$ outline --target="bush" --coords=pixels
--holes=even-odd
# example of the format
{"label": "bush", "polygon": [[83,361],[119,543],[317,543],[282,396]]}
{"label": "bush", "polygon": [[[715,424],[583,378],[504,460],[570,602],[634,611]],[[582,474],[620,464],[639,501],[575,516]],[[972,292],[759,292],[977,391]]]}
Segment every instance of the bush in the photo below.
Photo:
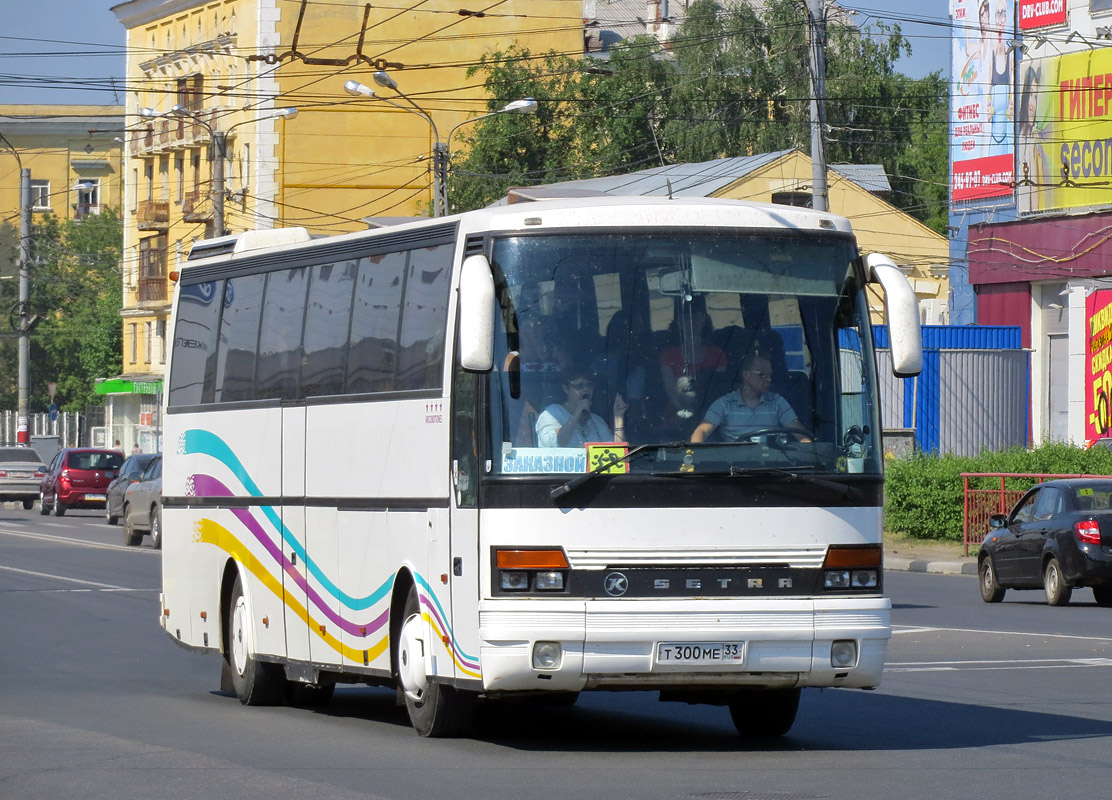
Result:
{"label": "bush", "polygon": [[[984,452],[975,457],[918,453],[888,462],[886,472],[885,530],[917,538],[961,541],[963,533],[963,472],[1048,474],[1079,474],[1112,475],[1112,452],[1102,446],[1086,450],[1076,446],[1055,442],[1030,450],[1016,448],[1000,452]],[[1032,479],[1007,479],[1006,488],[1023,490],[1038,481]],[[973,488],[991,488],[999,485],[999,478],[970,481]]]}

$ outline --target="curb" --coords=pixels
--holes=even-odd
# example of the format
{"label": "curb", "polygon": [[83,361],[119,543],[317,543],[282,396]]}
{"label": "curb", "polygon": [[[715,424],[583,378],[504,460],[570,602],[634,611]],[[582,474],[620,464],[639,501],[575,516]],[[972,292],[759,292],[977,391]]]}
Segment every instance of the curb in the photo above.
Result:
{"label": "curb", "polygon": [[976,562],[952,561],[931,561],[923,559],[912,559],[886,556],[884,560],[884,569],[889,570],[937,574],[977,575],[977,566]]}

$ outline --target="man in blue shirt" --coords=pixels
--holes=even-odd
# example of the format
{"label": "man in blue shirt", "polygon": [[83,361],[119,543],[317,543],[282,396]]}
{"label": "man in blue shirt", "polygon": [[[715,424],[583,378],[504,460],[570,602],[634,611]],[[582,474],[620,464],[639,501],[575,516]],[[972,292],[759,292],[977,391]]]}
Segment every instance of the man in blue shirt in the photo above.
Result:
{"label": "man in blue shirt", "polygon": [[801,441],[810,441],[808,434],[789,403],[781,396],[769,390],[772,376],[770,360],[764,355],[754,352],[746,356],[741,363],[742,385],[736,390],[715,400],[708,409],[703,420],[696,428],[691,437],[691,442],[703,442],[717,430],[724,441],[736,441],[743,435],[770,428],[790,428],[800,431],[795,437]]}

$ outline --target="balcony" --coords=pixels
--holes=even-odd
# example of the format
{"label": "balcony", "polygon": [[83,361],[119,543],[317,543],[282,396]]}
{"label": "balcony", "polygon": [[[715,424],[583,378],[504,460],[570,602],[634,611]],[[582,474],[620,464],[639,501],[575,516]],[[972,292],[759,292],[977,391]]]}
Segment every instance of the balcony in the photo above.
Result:
{"label": "balcony", "polygon": [[140,304],[147,303],[162,303],[166,302],[168,296],[167,289],[167,279],[163,276],[152,276],[148,277],[140,277],[138,285],[138,301]]}
{"label": "balcony", "polygon": [[210,196],[201,196],[199,192],[192,192],[184,196],[182,202],[183,221],[194,223],[211,221],[214,214]]}
{"label": "balcony", "polygon": [[151,201],[139,201],[137,211],[139,230],[167,230],[169,226],[169,201]]}

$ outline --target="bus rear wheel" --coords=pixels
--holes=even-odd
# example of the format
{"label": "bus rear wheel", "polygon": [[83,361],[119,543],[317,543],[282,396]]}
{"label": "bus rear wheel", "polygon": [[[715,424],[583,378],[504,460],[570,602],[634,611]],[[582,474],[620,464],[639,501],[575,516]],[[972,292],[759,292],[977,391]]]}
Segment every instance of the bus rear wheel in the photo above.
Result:
{"label": "bus rear wheel", "polygon": [[801,690],[796,688],[792,689],[747,692],[737,695],[729,704],[730,715],[739,734],[744,738],[763,739],[775,738],[787,734],[793,725],[797,714]]}
{"label": "bus rear wheel", "polygon": [[470,722],[476,699],[475,695],[439,683],[427,675],[427,628],[422,620],[419,598],[416,587],[411,586],[404,609],[395,654],[395,670],[411,723],[420,737],[443,738],[456,736],[463,732]]}
{"label": "bus rear wheel", "polygon": [[229,600],[229,605],[225,615],[227,647],[225,657],[229,663],[233,689],[242,704],[254,706],[279,704],[283,701],[287,685],[283,669],[278,665],[257,660],[254,655],[250,632],[250,621],[240,578],[237,576]]}

